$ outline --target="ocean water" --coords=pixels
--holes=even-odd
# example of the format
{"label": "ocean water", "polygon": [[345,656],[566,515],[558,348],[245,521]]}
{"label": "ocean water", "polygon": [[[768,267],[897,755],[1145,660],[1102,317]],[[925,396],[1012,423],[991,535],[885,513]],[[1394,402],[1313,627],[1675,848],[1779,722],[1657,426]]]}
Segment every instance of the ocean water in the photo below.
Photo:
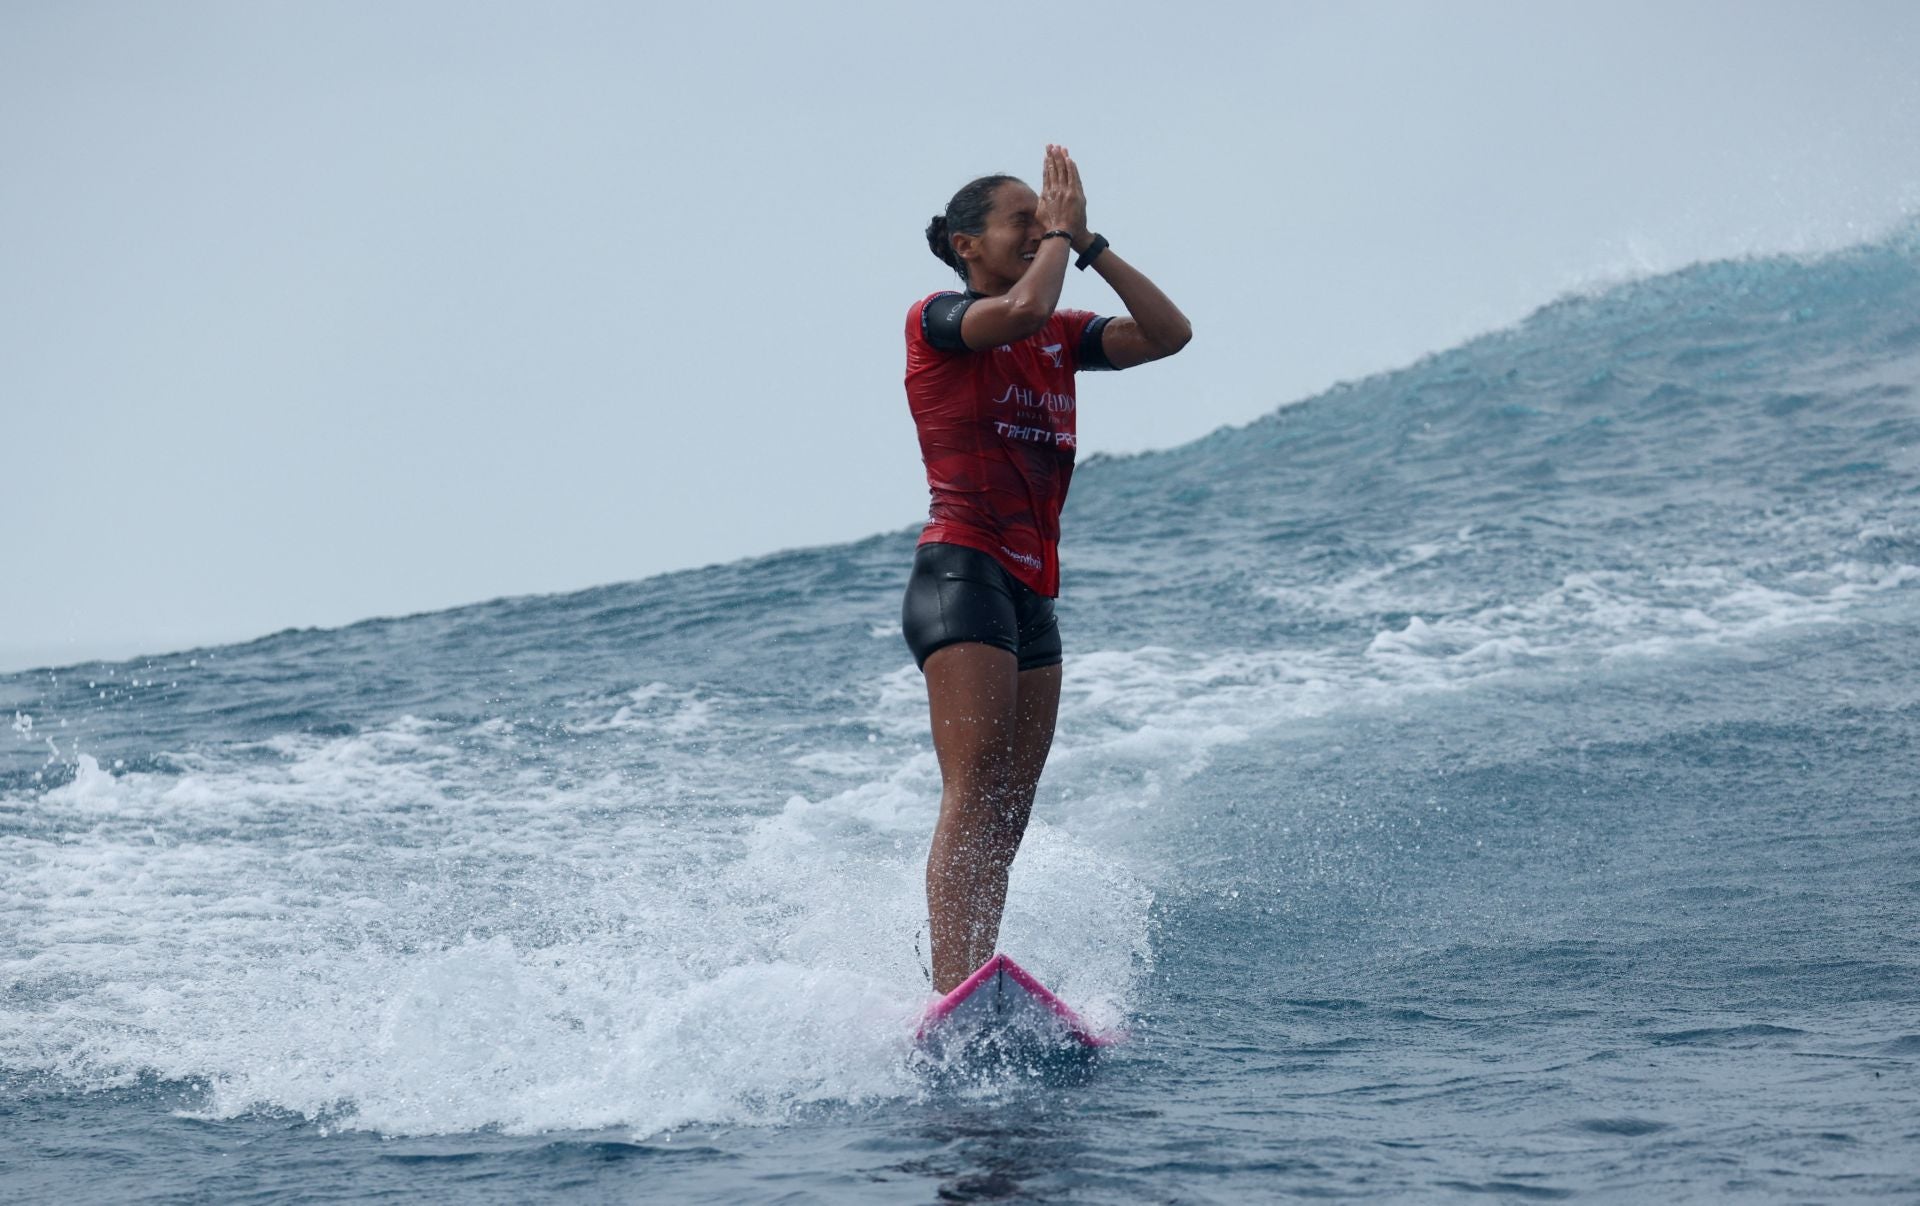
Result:
{"label": "ocean water", "polygon": [[0,1034],[0,1199],[925,1202],[938,1201],[1237,1202],[1297,1196],[1377,1200],[1812,1201],[1920,1199],[1920,228],[1833,255],[1707,264],[1555,303],[1520,325],[1170,451],[1084,463],[1065,517],[1065,685],[1058,740],[1011,890],[1002,946],[1093,1019],[1132,1037],[1096,1064],[929,1076],[906,1041],[927,989],[916,951],[921,867],[939,793],[921,683],[896,630],[913,531],[586,591],[0,678]]}

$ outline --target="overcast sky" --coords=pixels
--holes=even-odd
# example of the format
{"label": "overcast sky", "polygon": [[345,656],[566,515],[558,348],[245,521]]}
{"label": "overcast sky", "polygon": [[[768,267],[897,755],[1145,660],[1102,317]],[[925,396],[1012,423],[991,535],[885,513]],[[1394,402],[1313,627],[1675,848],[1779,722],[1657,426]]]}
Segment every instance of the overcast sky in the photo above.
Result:
{"label": "overcast sky", "polygon": [[[1082,383],[1082,453],[1167,447],[1513,321],[1567,290],[1725,255],[1834,247],[1875,235],[1920,205],[1920,4],[1320,3],[1034,5],[325,2],[142,3],[0,0],[0,501],[9,524],[0,591],[0,670],[143,652],[601,583],[908,526],[924,516],[925,484],[900,382],[907,305],[954,280],[925,248],[924,224],[970,176],[1004,169],[1036,180],[1044,143],[1065,142],[1083,167],[1092,224],[1183,305],[1197,338],[1176,360]],[[1070,273],[1064,304],[1109,312],[1116,303],[1094,273]]]}

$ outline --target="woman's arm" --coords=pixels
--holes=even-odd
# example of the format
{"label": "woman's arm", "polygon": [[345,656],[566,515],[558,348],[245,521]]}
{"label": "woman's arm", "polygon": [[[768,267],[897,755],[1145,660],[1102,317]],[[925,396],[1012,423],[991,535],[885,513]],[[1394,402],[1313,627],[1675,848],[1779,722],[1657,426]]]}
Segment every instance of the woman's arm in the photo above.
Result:
{"label": "woman's arm", "polygon": [[969,348],[977,351],[1023,340],[1041,330],[1051,318],[1057,306],[1071,252],[1068,239],[1043,239],[1030,267],[1004,295],[976,298],[967,308],[961,319],[961,336]]}
{"label": "woman's arm", "polygon": [[1190,322],[1175,304],[1147,277],[1108,248],[1092,262],[1092,266],[1110,284],[1128,311],[1128,316],[1112,318],[1100,333],[1102,349],[1114,369],[1122,369],[1173,355],[1187,345],[1193,335]]}
{"label": "woman's arm", "polygon": [[[1192,327],[1186,316],[1154,283],[1111,250],[1106,248],[1091,264],[1111,286],[1129,313],[1109,320],[1101,333],[1102,349],[1113,368],[1122,369],[1175,354],[1192,339]],[[1067,186],[1079,203],[1073,233],[1073,250],[1083,253],[1095,239],[1086,224],[1084,191],[1076,163],[1066,158]]]}

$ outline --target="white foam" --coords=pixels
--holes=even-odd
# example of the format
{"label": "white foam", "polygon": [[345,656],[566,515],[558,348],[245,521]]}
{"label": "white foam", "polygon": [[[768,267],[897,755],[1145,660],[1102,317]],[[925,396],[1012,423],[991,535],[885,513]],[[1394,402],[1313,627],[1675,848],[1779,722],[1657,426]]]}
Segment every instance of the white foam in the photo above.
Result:
{"label": "white foam", "polygon": [[690,691],[675,691],[665,683],[654,682],[625,693],[624,700],[609,715],[591,715],[603,705],[595,701],[581,701],[574,706],[591,714],[587,718],[569,721],[566,726],[568,732],[584,734],[607,732],[658,732],[671,737],[685,737],[711,728],[716,719],[715,702],[709,695]]}
{"label": "white foam", "polygon": [[[1844,621],[1852,601],[1901,588],[1920,576],[1920,567],[1837,561],[1820,570],[1775,571],[1763,566],[1691,564],[1571,572],[1538,596],[1517,598],[1467,594],[1462,588],[1404,572],[1433,558],[1442,546],[1421,543],[1381,566],[1360,570],[1317,588],[1277,583],[1260,592],[1289,611],[1351,620],[1398,612],[1410,616],[1400,627],[1377,630],[1363,650],[1366,666],[1344,664],[1341,649],[1322,649],[1310,658],[1362,695],[1390,682],[1406,688],[1466,685],[1490,673],[1519,669],[1575,671],[1608,659],[1669,655],[1684,650],[1741,644],[1791,627]],[[1463,548],[1471,533],[1463,532],[1454,548]]]}
{"label": "white foam", "polygon": [[114,775],[101,769],[97,760],[92,755],[78,754],[74,777],[66,784],[46,793],[45,800],[51,803],[69,805],[78,811],[111,812],[121,803]]}
{"label": "white foam", "polygon": [[[718,785],[781,772],[782,761],[764,755],[743,769],[702,753],[718,713],[681,725],[700,701],[653,686],[603,710],[586,705],[586,732],[614,731],[668,769],[646,781],[572,764],[566,788],[517,771],[528,737],[499,717],[465,727],[412,718],[342,738],[292,734],[223,754],[175,754],[184,772],[113,774],[88,757],[64,786],[2,803],[31,809],[52,832],[0,836],[0,855],[13,869],[0,893],[11,931],[0,965],[24,1006],[0,1017],[0,1063],[52,1071],[89,1086],[124,1083],[141,1070],[208,1086],[205,1112],[221,1117],[264,1104],[388,1133],[620,1126],[647,1134],[691,1122],[778,1121],[800,1103],[918,1092],[906,1064],[908,1034],[926,993],[913,942],[924,913],[921,871],[939,788],[931,752],[861,739],[820,757],[854,785],[817,801],[797,796],[763,814],[711,804]],[[1038,972],[1081,994],[1095,1017],[1118,1020],[1136,974],[1149,897],[1096,850],[1040,824],[1014,879],[1006,932]],[[1061,926],[1061,898],[1079,901],[1084,925]],[[729,736],[747,750],[750,727]]]}

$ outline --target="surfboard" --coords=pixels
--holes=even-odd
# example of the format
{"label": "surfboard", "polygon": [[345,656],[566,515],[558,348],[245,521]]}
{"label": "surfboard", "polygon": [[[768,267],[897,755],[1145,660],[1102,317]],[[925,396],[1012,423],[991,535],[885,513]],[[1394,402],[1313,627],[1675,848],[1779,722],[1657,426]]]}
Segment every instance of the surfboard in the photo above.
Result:
{"label": "surfboard", "polygon": [[915,1036],[916,1044],[939,1055],[984,1044],[1088,1052],[1115,1044],[1122,1036],[1115,1032],[1096,1032],[1072,1009],[1005,954],[996,954],[953,990],[931,1005],[923,1016]]}

